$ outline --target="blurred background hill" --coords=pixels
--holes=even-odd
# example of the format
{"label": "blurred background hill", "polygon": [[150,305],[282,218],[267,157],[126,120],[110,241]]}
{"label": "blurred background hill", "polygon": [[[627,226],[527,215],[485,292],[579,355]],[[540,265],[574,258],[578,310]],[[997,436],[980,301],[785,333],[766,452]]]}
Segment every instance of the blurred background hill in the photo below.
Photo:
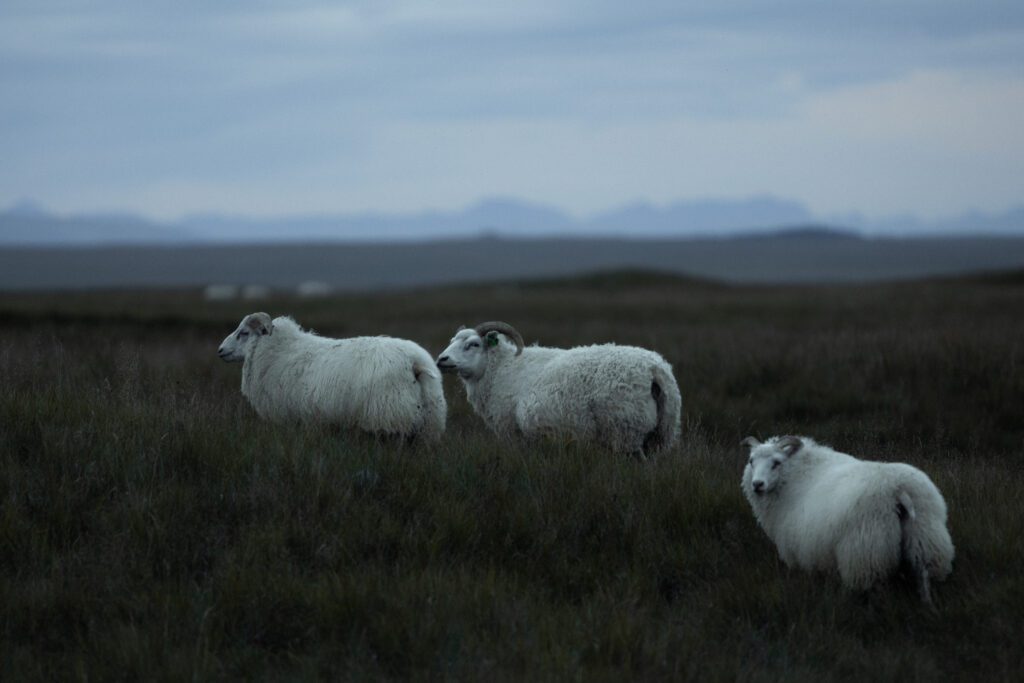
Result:
{"label": "blurred background hill", "polygon": [[511,199],[489,199],[459,211],[396,214],[383,213],[259,218],[208,214],[162,223],[127,214],[56,215],[31,202],[21,202],[0,215],[0,290],[204,286],[221,284],[292,290],[313,282],[317,291],[407,287],[461,282],[566,276],[606,269],[647,269],[730,282],[795,283],[818,282],[865,282],[1024,268],[1024,237],[1018,229],[1024,222],[1021,209],[993,215],[968,215],[938,223],[841,226],[821,221],[798,202],[765,197],[748,200],[681,202],[665,206],[633,203],[583,221],[553,207]]}

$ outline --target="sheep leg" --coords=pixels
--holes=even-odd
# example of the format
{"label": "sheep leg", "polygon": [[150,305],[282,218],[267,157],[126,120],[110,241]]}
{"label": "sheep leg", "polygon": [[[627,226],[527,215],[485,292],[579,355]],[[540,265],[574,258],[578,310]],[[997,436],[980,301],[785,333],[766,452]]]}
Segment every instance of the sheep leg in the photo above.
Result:
{"label": "sheep leg", "polygon": [[935,607],[931,596],[928,569],[923,565],[915,568],[918,592],[923,603],[931,610],[935,612]]}
{"label": "sheep leg", "polygon": [[931,596],[928,564],[922,560],[923,550],[915,532],[916,514],[912,499],[905,493],[901,493],[895,507],[901,528],[901,552],[904,562],[909,564],[915,581],[918,593],[923,603],[934,612],[936,610]]}

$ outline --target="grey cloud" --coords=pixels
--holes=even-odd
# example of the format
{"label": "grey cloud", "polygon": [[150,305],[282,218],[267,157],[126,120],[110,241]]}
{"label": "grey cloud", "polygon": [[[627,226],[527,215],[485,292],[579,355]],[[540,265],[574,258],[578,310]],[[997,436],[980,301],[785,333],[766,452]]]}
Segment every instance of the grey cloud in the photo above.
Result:
{"label": "grey cloud", "polygon": [[307,2],[57,2],[20,0],[0,4],[0,145],[9,163],[0,180],[20,195],[34,187],[123,185],[172,178],[208,179],[283,176],[339,156],[357,159],[375,130],[392,122],[477,123],[498,120],[616,123],[684,118],[714,120],[761,119],[784,116],[813,91],[896,77],[916,69],[955,68],[1018,72],[1024,64],[1024,5],[1019,0],[978,2],[923,1],[823,3],[815,0],[768,3],[751,0],[646,2],[640,7],[612,1],[549,3]]}

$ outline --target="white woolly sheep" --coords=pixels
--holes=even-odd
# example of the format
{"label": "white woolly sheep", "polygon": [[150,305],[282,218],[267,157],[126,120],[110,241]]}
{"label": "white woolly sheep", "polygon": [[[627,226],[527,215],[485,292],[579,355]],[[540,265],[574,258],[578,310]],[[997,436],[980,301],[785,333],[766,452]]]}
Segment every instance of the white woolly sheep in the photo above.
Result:
{"label": "white woolly sheep", "polygon": [[465,386],[469,402],[490,428],[500,435],[518,435],[530,438],[548,436],[565,437],[606,446],[614,451],[645,455],[672,447],[680,433],[681,396],[670,365],[657,353],[641,348],[608,344],[563,349],[534,346],[524,349],[521,335],[508,323],[490,322],[456,332],[449,347],[440,354],[436,363],[442,371],[458,373]]}
{"label": "white woolly sheep", "polygon": [[226,338],[218,350],[219,357],[228,362],[243,362],[241,390],[261,417],[276,420],[324,421],[369,432],[419,438],[425,441],[437,441],[445,430],[446,406],[440,374],[427,351],[412,341],[387,337],[324,338],[303,330],[289,317],[270,318],[267,313],[254,313],[245,317],[237,329]]}
{"label": "white woolly sheep", "polygon": [[931,606],[929,580],[944,580],[952,570],[954,547],[946,526],[947,508],[940,491],[923,472],[907,464],[864,461],[819,444],[806,437],[782,436],[761,443],[750,436],[742,443],[750,448],[750,457],[740,485],[761,527],[776,545],[781,558],[786,564],[809,570],[837,570],[845,585],[861,591],[894,574],[903,565],[911,569],[922,600]]}

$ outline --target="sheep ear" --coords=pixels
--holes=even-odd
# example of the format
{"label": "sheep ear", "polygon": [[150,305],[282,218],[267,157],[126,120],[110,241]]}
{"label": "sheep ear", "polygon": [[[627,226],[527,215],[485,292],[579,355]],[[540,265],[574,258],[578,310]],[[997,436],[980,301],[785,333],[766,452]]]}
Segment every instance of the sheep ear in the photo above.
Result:
{"label": "sheep ear", "polygon": [[495,331],[491,331],[486,334],[485,340],[485,344],[487,348],[491,348],[496,347],[499,343],[498,333]]}
{"label": "sheep ear", "polygon": [[750,450],[754,449],[762,443],[752,436],[748,436],[741,442],[740,446],[746,446]]}
{"label": "sheep ear", "polygon": [[273,330],[273,321],[267,313],[261,312],[249,315],[245,322],[246,326],[255,333],[262,336],[272,334]]}
{"label": "sheep ear", "polygon": [[803,443],[799,437],[788,435],[780,438],[776,443],[776,447],[788,457],[792,456],[802,448]]}

